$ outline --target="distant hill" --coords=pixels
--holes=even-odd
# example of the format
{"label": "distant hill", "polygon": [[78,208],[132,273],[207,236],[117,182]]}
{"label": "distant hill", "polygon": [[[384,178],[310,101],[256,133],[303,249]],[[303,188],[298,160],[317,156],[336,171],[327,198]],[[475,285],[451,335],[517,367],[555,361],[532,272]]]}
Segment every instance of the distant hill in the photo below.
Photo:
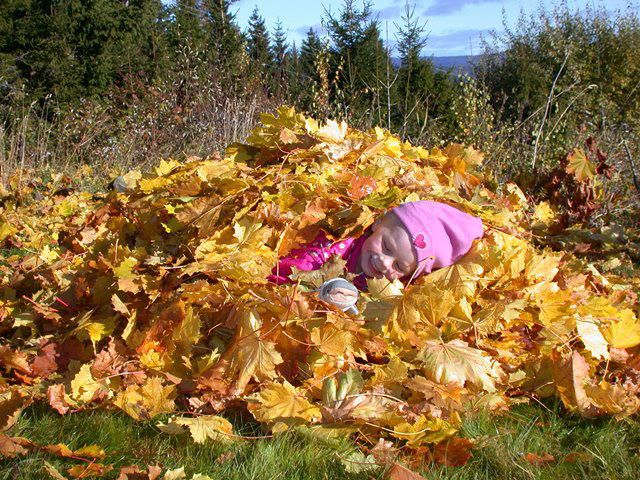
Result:
{"label": "distant hill", "polygon": [[446,56],[438,57],[432,56],[431,59],[436,69],[447,70],[451,69],[454,74],[460,73],[462,74],[466,73],[471,75],[473,73],[472,68],[473,62],[480,56],[476,55],[465,55],[461,56]]}
{"label": "distant hill", "polygon": [[[473,75],[472,66],[473,61],[479,57],[479,55],[463,55],[461,56],[433,56],[429,57],[436,69],[445,71],[450,70],[453,75],[460,74],[465,74]],[[400,59],[395,56],[392,60],[393,63],[397,68],[400,64]]]}

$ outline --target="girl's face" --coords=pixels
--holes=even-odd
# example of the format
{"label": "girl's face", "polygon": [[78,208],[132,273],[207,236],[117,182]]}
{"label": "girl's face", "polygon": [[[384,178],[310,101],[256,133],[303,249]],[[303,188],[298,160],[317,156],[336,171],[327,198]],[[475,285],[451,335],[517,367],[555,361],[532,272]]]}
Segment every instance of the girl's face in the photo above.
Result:
{"label": "girl's face", "polygon": [[380,278],[384,277],[389,281],[411,275],[417,266],[417,260],[412,246],[411,237],[395,214],[389,212],[383,218],[372,225],[372,234],[364,241],[359,260],[359,269],[368,277]]}

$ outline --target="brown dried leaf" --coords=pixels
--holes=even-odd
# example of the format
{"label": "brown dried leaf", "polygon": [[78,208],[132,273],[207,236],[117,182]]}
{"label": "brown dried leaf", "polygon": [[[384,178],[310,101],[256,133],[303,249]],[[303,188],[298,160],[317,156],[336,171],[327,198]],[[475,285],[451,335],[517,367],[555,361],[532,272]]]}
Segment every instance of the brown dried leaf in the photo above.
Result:
{"label": "brown dried leaf", "polygon": [[462,438],[454,438],[447,441],[439,443],[434,450],[434,460],[440,464],[453,467],[464,466],[472,456],[471,450],[475,444],[471,440]]}

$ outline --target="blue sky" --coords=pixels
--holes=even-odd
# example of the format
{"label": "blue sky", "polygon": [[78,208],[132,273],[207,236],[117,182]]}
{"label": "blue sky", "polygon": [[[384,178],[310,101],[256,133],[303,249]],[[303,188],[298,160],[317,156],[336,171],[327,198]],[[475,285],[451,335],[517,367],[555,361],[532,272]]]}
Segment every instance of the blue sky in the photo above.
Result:
{"label": "blue sky", "polygon": [[[409,0],[409,5],[415,5],[415,12],[426,24],[426,30],[429,35],[424,54],[440,56],[476,54],[480,52],[480,38],[492,30],[502,31],[503,9],[508,23],[513,25],[522,11],[533,14],[541,4],[547,7],[557,4],[557,0]],[[342,0],[238,0],[232,7],[232,11],[236,12],[236,19],[242,30],[246,29],[249,17],[256,5],[271,31],[278,19],[282,22],[288,34],[289,39],[299,46],[309,28],[321,29],[321,20],[325,8],[335,13],[339,11]],[[373,0],[374,10],[379,19],[384,38],[388,27],[390,45],[395,43],[395,24],[399,24],[404,11],[405,0]],[[637,11],[640,5],[640,0],[567,0],[569,7],[584,9],[587,4],[605,7],[610,10],[623,9],[629,5]]]}

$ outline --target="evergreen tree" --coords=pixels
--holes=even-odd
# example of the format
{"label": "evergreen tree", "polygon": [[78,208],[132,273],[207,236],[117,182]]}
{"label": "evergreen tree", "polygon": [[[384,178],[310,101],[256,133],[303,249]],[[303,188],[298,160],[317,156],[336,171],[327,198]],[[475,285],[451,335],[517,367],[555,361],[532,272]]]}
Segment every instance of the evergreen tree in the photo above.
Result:
{"label": "evergreen tree", "polygon": [[199,51],[205,47],[206,37],[206,33],[204,29],[200,7],[198,0],[177,0],[171,8],[171,13],[173,17],[168,34],[172,46],[176,49],[180,49],[187,46],[194,50]]}
{"label": "evergreen tree", "polygon": [[312,113],[316,113],[316,109],[314,105],[315,95],[323,88],[321,76],[318,67],[320,58],[323,51],[323,45],[321,40],[311,27],[301,45],[298,64],[298,83],[300,87],[297,98],[300,104],[305,111]]}
{"label": "evergreen tree", "polygon": [[274,62],[272,79],[273,83],[273,92],[277,95],[281,95],[287,91],[290,85],[291,56],[287,42],[285,29],[279,19],[276,23],[273,35],[272,53]]}
{"label": "evergreen tree", "polygon": [[398,70],[398,97],[399,101],[395,119],[402,132],[403,136],[414,134],[417,128],[421,126],[421,120],[428,106],[429,97],[433,91],[434,79],[434,71],[433,64],[428,60],[421,58],[421,52],[427,42],[425,34],[426,24],[415,18],[415,6],[410,7],[407,1],[405,5],[405,11],[401,25],[396,25],[397,33],[397,47],[400,59],[400,66]]}
{"label": "evergreen tree", "polygon": [[299,97],[302,86],[302,75],[300,61],[300,55],[297,47],[295,41],[292,43],[289,55],[289,60],[287,72],[289,91],[289,97],[292,102],[296,103],[296,101]]}
{"label": "evergreen tree", "polygon": [[325,11],[325,24],[332,42],[332,71],[337,76],[332,80],[336,87],[334,100],[341,106],[343,116],[350,116],[357,124],[359,120],[380,122],[382,118],[381,114],[388,111],[389,107],[387,99],[392,96],[382,90],[393,87],[393,77],[390,59],[381,39],[377,19],[373,17],[372,4],[370,0],[363,1],[361,8],[356,5],[356,0],[344,0],[341,9],[337,16]]}
{"label": "evergreen tree", "polygon": [[314,30],[310,28],[307,33],[306,37],[302,42],[299,59],[300,69],[303,82],[312,82],[315,78],[316,75],[315,60],[318,53],[322,48],[322,44],[320,39]]}
{"label": "evergreen tree", "polygon": [[218,72],[223,74],[230,81],[234,84],[236,78],[242,73],[244,61],[243,56],[243,39],[240,30],[235,21],[235,15],[230,12],[230,6],[238,0],[202,0],[202,7],[208,38],[208,44],[209,58],[214,61]]}
{"label": "evergreen tree", "polygon": [[264,81],[267,73],[271,71],[273,61],[269,41],[269,35],[264,20],[260,15],[256,5],[249,19],[249,27],[246,35],[247,39],[247,51],[250,63],[250,71],[254,77],[260,82]]}
{"label": "evergreen tree", "polygon": [[14,57],[9,68],[13,70],[21,79],[31,97],[40,98],[48,94],[55,94],[60,103],[72,102],[82,97],[100,95],[115,83],[121,83],[126,76],[139,76],[147,80],[153,78],[159,70],[161,56],[163,7],[160,0],[131,0],[127,3],[110,0],[83,1],[79,0],[39,0],[29,1],[13,0],[8,3],[3,3],[0,12],[4,20],[0,29],[0,47],[5,59]]}
{"label": "evergreen tree", "polygon": [[400,58],[400,65],[398,71],[397,86],[398,102],[394,117],[395,128],[400,131],[403,138],[414,138],[423,134],[428,122],[437,121],[441,124],[448,124],[454,87],[449,72],[436,72],[431,60],[422,56],[422,51],[428,42],[425,34],[426,24],[415,17],[415,7],[410,7],[407,1],[401,25],[396,25],[397,33],[397,47]]}

